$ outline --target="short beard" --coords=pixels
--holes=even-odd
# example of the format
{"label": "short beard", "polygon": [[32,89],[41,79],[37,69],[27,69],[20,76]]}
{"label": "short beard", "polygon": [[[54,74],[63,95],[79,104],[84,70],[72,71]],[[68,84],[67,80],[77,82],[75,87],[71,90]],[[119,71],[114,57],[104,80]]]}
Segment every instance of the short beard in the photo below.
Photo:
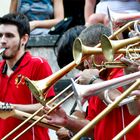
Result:
{"label": "short beard", "polygon": [[[3,54],[2,53],[2,58],[6,60],[9,60],[15,57],[13,55],[11,56],[7,56]],[[21,46],[20,47],[20,43],[19,41],[18,50],[19,50]]]}
{"label": "short beard", "polygon": [[13,56],[8,56],[2,55],[2,58],[6,60],[9,60],[13,58]]}

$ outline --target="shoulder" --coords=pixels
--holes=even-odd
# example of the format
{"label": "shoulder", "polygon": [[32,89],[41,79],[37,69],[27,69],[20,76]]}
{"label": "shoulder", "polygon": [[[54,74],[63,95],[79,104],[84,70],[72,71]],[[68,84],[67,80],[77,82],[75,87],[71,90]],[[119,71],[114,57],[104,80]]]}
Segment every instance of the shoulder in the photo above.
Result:
{"label": "shoulder", "polygon": [[45,65],[49,66],[48,61],[45,59],[41,57],[37,56],[32,56],[31,59],[31,63],[34,64],[41,66]]}
{"label": "shoulder", "polygon": [[43,63],[45,60],[42,58],[38,56],[31,56],[31,60],[32,62]]}
{"label": "shoulder", "polygon": [[33,56],[28,52],[27,51],[24,59],[24,60],[26,64],[26,60],[29,64],[30,62],[30,65],[40,66],[43,65],[47,65],[48,66],[49,65],[47,60],[39,56]]}

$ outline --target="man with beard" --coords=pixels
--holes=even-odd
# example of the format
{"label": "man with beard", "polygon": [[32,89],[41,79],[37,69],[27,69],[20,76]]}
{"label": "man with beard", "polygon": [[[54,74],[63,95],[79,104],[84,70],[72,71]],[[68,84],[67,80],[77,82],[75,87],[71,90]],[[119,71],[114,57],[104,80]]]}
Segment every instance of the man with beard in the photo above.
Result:
{"label": "man with beard", "polygon": [[[39,57],[33,57],[30,53],[26,51],[26,47],[30,34],[30,29],[29,22],[27,18],[27,17],[22,14],[8,14],[0,18],[0,49],[5,48],[5,50],[2,55],[3,61],[0,62],[0,98],[1,104],[8,104],[14,107],[15,109],[23,111],[32,113],[39,109],[42,105],[34,98],[29,89],[25,84],[20,84],[17,88],[16,81],[18,75],[22,75],[27,77],[32,80],[39,80],[43,79],[52,74],[51,68],[50,67],[47,61]],[[25,133],[18,139],[22,140],[25,139],[34,140],[32,139],[39,140],[49,140],[48,129],[36,125],[29,130]],[[15,118],[11,117],[5,120],[1,119],[0,120],[0,139],[1,139],[10,132],[21,123],[21,121]],[[23,129],[18,130],[12,135],[7,139],[12,139],[26,128],[29,124],[28,123],[21,128]],[[54,96],[54,92],[53,88],[49,88],[51,89],[44,95],[48,98]]]}

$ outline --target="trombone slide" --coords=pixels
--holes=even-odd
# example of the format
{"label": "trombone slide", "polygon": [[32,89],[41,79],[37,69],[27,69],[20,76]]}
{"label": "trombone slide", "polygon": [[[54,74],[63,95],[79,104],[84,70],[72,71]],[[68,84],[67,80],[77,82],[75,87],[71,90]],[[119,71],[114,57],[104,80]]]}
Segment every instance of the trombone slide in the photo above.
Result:
{"label": "trombone slide", "polygon": [[[1,109],[0,114],[0,118],[5,119],[10,117],[14,117],[20,119],[20,120],[24,120],[30,117],[32,114],[25,112],[14,109],[12,110],[6,110],[2,111]],[[56,131],[61,128],[60,127],[60,126],[48,124],[46,119],[42,119],[39,123],[38,121],[38,125],[40,125],[40,126],[52,129]],[[39,119],[41,117],[39,116],[35,116],[29,121],[32,122],[33,122]]]}
{"label": "trombone slide", "polygon": [[108,89],[120,87],[128,84],[133,82],[137,79],[140,78],[140,71],[137,72],[123,76],[109,80],[98,83],[93,84],[89,85],[80,85],[74,82],[72,78],[71,81],[72,79],[72,87],[74,91],[74,93],[77,99],[79,99],[81,102],[82,103],[91,96],[95,96],[102,91],[105,91],[103,90]]}

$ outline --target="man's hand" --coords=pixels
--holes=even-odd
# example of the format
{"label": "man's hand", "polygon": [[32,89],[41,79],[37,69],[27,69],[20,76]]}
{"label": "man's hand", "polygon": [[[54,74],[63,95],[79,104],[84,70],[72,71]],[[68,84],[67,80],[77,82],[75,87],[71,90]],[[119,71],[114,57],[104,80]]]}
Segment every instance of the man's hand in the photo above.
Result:
{"label": "man's hand", "polygon": [[78,81],[80,84],[89,84],[93,76],[99,77],[99,70],[95,69],[85,69],[81,74]]}
{"label": "man's hand", "polygon": [[[138,63],[130,60],[126,58],[122,57],[124,58],[121,58],[121,62],[125,63],[125,64],[128,66],[124,68],[125,75],[126,74],[128,74],[136,72],[140,70],[140,67]],[[137,59],[136,61],[138,61]]]}
{"label": "man's hand", "polygon": [[48,123],[57,125],[64,126],[67,124],[68,117],[66,113],[62,107],[58,107],[50,113],[48,114],[49,109],[50,111],[50,107],[46,106],[45,108],[44,106],[44,110],[43,108],[45,115],[45,117],[48,121]]}
{"label": "man's hand", "polygon": [[70,138],[70,131],[67,129],[63,127],[59,129],[56,133],[57,136],[59,140],[69,140]]}

